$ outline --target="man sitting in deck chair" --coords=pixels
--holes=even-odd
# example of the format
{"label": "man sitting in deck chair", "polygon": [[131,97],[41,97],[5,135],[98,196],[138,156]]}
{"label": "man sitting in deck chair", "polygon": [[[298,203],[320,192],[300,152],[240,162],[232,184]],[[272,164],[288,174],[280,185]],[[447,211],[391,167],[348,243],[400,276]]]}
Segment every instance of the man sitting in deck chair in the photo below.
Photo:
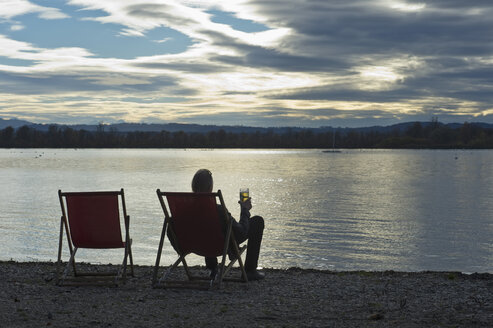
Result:
{"label": "man sitting in deck chair", "polygon": [[[236,239],[239,245],[248,239],[247,253],[245,263],[245,270],[249,281],[263,279],[265,275],[257,270],[258,261],[263,234],[264,226],[264,219],[259,216],[250,217],[250,210],[252,207],[250,198],[246,202],[239,202],[241,208],[239,223],[228,213],[232,220],[232,228]],[[200,169],[195,174],[192,181],[192,188],[193,192],[212,192],[213,188],[213,182],[212,173],[206,169]],[[211,272],[211,279],[217,274],[218,261],[216,257],[205,257],[206,266]],[[225,213],[221,208],[218,213]]]}

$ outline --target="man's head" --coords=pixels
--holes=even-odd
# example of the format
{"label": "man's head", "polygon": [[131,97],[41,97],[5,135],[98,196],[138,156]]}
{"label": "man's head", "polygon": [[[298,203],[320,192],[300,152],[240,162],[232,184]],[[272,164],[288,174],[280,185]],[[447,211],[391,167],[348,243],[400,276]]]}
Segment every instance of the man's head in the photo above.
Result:
{"label": "man's head", "polygon": [[213,183],[212,174],[209,170],[205,169],[199,169],[195,174],[192,181],[192,191],[197,192],[212,192],[213,188]]}

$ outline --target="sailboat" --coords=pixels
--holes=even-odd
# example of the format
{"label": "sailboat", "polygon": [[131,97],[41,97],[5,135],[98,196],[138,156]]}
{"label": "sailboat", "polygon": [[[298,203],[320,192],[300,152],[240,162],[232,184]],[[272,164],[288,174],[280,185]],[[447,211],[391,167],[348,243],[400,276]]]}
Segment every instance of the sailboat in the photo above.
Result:
{"label": "sailboat", "polygon": [[342,152],[340,150],[336,150],[335,147],[335,131],[333,131],[333,142],[332,149],[328,150],[324,150],[321,152],[326,153],[338,153]]}

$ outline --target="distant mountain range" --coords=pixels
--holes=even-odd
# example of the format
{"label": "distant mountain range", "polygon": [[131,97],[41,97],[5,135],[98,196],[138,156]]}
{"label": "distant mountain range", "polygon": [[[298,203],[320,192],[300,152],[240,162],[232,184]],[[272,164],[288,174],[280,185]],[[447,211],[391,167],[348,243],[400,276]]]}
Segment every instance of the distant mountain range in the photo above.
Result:
{"label": "distant mountain range", "polygon": [[[354,128],[345,128],[324,126],[319,128],[281,127],[258,127],[221,125],[207,125],[191,124],[169,123],[164,124],[148,123],[125,123],[107,124],[103,125],[105,131],[126,132],[160,132],[162,131],[175,132],[181,131],[189,133],[204,133],[222,130],[226,132],[239,133],[263,133],[271,131],[278,134],[301,131],[324,132],[336,130],[343,133],[352,131],[363,132],[369,132],[373,131],[377,132],[386,133],[393,131],[404,131],[417,122],[408,122],[385,126],[377,126]],[[42,131],[47,131],[50,126],[54,125],[61,128],[67,127],[76,130],[97,131],[101,126],[97,124],[92,125],[86,124],[67,125],[55,124],[42,124],[16,119],[0,119],[0,130],[10,126],[15,129],[23,126],[27,126]],[[460,123],[447,123],[449,124],[438,123],[453,129],[459,128],[464,124]],[[470,123],[486,129],[493,129],[493,124],[485,123]],[[425,127],[433,122],[418,122]]]}

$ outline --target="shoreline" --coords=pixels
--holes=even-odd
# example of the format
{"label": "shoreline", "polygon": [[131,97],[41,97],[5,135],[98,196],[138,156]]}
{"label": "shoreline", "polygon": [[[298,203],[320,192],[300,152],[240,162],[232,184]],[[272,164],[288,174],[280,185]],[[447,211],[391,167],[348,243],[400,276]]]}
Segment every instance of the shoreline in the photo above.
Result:
{"label": "shoreline", "polygon": [[[0,261],[0,314],[3,320],[2,327],[38,327],[42,326],[61,327],[71,326],[82,327],[153,327],[157,326],[178,327],[244,327],[248,326],[273,327],[428,327],[442,326],[477,327],[490,326],[493,321],[493,275],[488,273],[433,272],[361,271],[344,272],[323,270],[294,268],[284,269],[263,269],[267,276],[264,280],[245,283],[225,282],[220,290],[208,291],[184,289],[152,289],[151,284],[153,266],[135,266],[136,277],[128,277],[127,282],[116,287],[87,286],[73,287],[55,285],[56,262],[28,262]],[[81,263],[81,269],[115,269],[116,265],[91,265]],[[192,268],[206,272],[202,266]]]}

